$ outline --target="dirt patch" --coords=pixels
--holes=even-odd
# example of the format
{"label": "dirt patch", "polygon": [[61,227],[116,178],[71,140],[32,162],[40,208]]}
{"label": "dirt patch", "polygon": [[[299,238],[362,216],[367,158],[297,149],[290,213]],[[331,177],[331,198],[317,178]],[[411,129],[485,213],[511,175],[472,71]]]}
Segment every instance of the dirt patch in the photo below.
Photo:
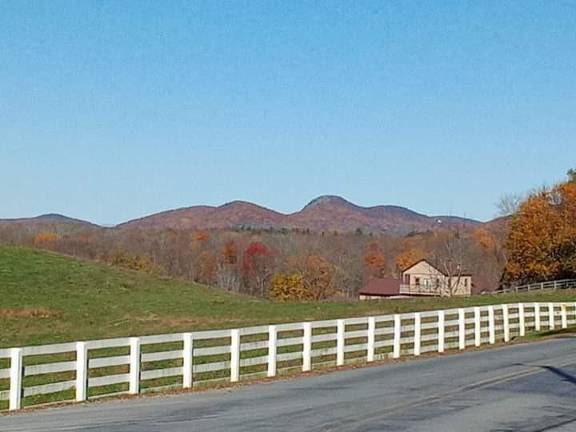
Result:
{"label": "dirt patch", "polygon": [[61,311],[59,311],[47,308],[25,308],[23,309],[0,309],[0,319],[43,319],[56,317],[61,315]]}

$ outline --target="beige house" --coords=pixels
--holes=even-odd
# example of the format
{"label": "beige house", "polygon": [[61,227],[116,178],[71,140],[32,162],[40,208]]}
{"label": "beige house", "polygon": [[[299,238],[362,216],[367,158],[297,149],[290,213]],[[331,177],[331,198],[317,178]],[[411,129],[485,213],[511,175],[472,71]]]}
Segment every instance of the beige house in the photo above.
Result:
{"label": "beige house", "polygon": [[439,296],[467,296],[471,295],[472,283],[472,276],[467,273],[461,273],[453,275],[446,275],[431,264],[427,260],[422,260],[403,271],[400,289],[400,294],[430,295]]}
{"label": "beige house", "polygon": [[419,296],[467,296],[471,295],[472,287],[472,275],[465,273],[450,276],[443,273],[426,260],[421,260],[403,271],[400,279],[389,278],[373,279],[369,281],[367,285],[360,290],[359,295],[360,300],[378,299],[385,298],[401,298]]}

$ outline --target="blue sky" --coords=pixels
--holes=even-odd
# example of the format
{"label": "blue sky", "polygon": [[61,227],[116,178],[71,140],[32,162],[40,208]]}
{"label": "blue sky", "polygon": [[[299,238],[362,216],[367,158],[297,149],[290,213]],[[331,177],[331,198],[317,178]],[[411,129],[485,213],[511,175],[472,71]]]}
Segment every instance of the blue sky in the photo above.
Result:
{"label": "blue sky", "polygon": [[502,194],[519,192],[561,179],[567,169],[576,165],[576,2],[572,1],[239,1],[0,1],[0,218],[58,212],[100,223],[114,223],[166,209],[198,204],[218,204],[237,199],[249,200],[285,212],[295,211],[320,194],[338,194],[361,205],[397,204],[430,214],[453,214],[489,220],[495,213],[495,203]]}

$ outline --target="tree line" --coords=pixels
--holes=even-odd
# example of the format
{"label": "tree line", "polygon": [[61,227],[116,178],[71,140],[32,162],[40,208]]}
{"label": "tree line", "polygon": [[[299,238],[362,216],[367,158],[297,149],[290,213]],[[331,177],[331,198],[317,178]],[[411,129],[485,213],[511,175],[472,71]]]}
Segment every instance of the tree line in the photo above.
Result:
{"label": "tree line", "polygon": [[[398,277],[403,269],[422,259],[452,261],[457,258],[457,264],[475,275],[475,291],[493,290],[498,287],[505,261],[502,233],[482,227],[455,231],[446,229],[406,235],[351,233],[322,233],[290,231],[248,230],[173,230],[90,228],[68,232],[60,227],[56,229],[46,226],[35,228],[0,225],[0,242],[31,246],[98,261],[134,270],[184,279],[208,285],[217,286],[228,291],[281,300],[317,300],[356,297],[358,291],[370,278]],[[458,257],[442,257],[449,241],[458,240]]]}

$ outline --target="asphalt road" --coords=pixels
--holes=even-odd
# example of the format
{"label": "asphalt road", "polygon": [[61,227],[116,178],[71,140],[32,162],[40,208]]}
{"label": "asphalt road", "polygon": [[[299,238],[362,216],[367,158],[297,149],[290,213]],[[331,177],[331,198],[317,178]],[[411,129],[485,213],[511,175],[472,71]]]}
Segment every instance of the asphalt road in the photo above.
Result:
{"label": "asphalt road", "polygon": [[547,431],[576,431],[576,338],[569,337],[544,342],[409,361],[401,363],[344,371],[287,381],[279,381],[241,387],[235,389],[134,400],[112,401],[39,411],[0,418],[0,431],[50,432],[55,431],[171,432],[196,431],[224,432],[239,431],[352,431],[356,432],[389,431],[467,431],[507,431],[524,432]]}

